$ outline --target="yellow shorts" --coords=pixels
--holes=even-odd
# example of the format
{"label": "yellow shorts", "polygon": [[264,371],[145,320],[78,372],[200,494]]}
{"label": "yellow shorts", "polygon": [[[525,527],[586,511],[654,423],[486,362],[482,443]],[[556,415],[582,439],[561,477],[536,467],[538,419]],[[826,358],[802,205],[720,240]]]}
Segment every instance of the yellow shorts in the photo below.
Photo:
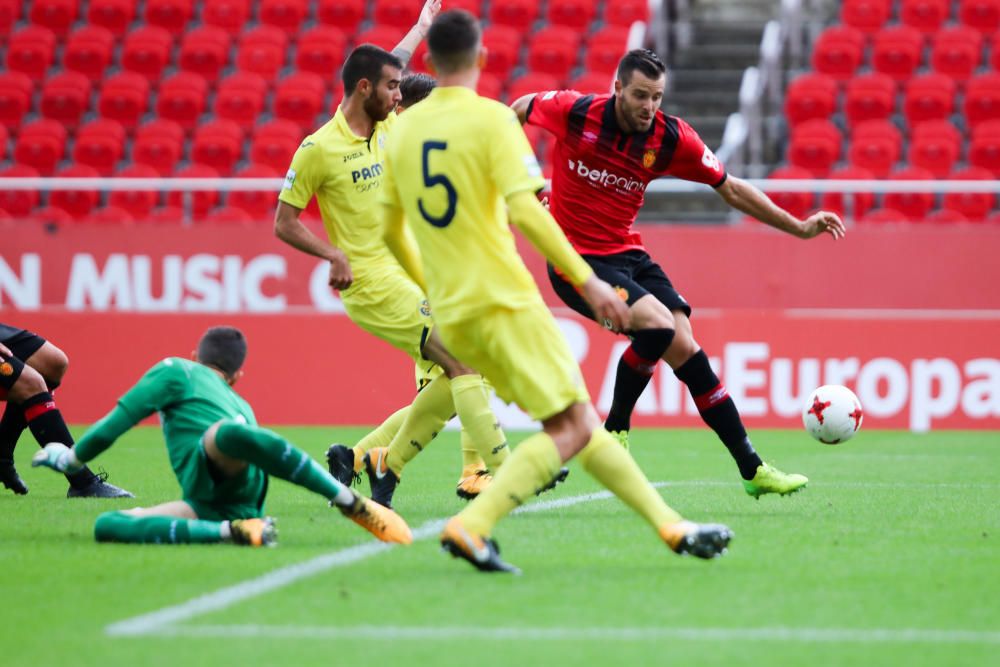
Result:
{"label": "yellow shorts", "polygon": [[483,375],[493,386],[501,399],[517,404],[534,419],[543,420],[563,411],[573,403],[590,401],[579,367],[553,317],[543,303],[517,310],[497,309],[474,319],[438,326],[438,330],[446,346],[454,356]]}
{"label": "yellow shorts", "polygon": [[434,326],[429,305],[423,293],[400,266],[399,270],[380,275],[377,280],[371,280],[354,286],[341,294],[345,311],[352,321],[364,330],[380,338],[409,355],[418,366],[424,365],[429,372],[433,364],[422,357],[421,348],[423,342]]}

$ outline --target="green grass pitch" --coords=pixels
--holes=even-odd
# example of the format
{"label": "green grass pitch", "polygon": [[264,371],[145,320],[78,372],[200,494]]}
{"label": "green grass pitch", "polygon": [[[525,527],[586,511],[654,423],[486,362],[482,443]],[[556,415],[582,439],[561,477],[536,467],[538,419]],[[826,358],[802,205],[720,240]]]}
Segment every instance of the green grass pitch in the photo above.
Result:
{"label": "green grass pitch", "polygon": [[[27,498],[0,491],[0,666],[67,665],[579,665],[995,665],[1000,634],[1000,433],[984,432],[913,434],[867,430],[847,444],[826,448],[799,432],[756,432],[755,445],[777,467],[810,475],[810,487],[791,497],[748,498],[724,449],[707,430],[635,431],[632,452],[672,505],[692,520],[726,522],[737,534],[726,557],[712,562],[677,557],[667,550],[648,527],[616,500],[598,499],[522,514],[503,521],[496,533],[506,558],[524,569],[524,577],[486,576],[441,553],[432,533],[412,546],[368,553],[355,547],[372,541],[309,492],[272,479],[267,512],[279,519],[280,547],[256,551],[228,546],[177,547],[98,545],[92,539],[93,520],[103,510],[177,499],[178,493],[157,428],[145,427],[128,434],[97,463],[139,498],[134,502],[66,500],[63,478],[28,466],[35,444],[25,435],[17,453],[19,470],[32,489]],[[409,466],[397,493],[396,507],[413,528],[453,514],[464,505],[453,493],[459,466],[458,437],[448,432]],[[320,562],[316,573],[227,605],[182,607],[173,623],[152,623],[145,635],[109,636],[108,625],[186,602],[296,564]],[[283,432],[318,458],[333,439],[353,443],[361,429],[287,428]],[[575,499],[600,488],[574,464],[569,481],[536,502]],[[356,555],[357,560],[337,566],[313,559],[335,553]]]}

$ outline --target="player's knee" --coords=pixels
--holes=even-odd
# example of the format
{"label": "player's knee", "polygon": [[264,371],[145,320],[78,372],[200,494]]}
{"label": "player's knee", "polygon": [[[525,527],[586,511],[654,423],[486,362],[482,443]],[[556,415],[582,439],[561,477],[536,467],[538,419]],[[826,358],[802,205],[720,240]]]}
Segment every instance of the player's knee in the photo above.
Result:
{"label": "player's knee", "polygon": [[[9,398],[17,402],[23,401],[31,397],[48,390],[45,380],[39,372],[29,366],[25,365],[20,360],[12,359],[4,363],[15,367],[16,380],[8,392]],[[17,366],[20,365],[20,372],[17,374]]]}
{"label": "player's knee", "polygon": [[651,328],[635,331],[632,335],[632,346],[639,357],[648,360],[658,360],[665,354],[675,337],[675,330],[671,328]]}
{"label": "player's knee", "polygon": [[700,351],[700,347],[689,331],[678,330],[673,341],[667,351],[665,358],[669,365],[675,369],[684,364],[696,354]]}
{"label": "player's knee", "polygon": [[49,386],[50,389],[54,389],[60,384],[68,369],[69,361],[68,356],[59,348],[46,343],[46,363],[42,373]]}

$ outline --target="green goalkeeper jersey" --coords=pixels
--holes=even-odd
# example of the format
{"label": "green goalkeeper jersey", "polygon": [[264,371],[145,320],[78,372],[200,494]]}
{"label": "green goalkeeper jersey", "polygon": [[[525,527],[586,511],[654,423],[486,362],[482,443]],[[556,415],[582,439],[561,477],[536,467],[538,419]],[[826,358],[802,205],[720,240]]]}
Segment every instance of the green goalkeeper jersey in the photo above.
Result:
{"label": "green goalkeeper jersey", "polygon": [[171,356],[156,364],[125,394],[119,399],[116,407],[89,430],[73,448],[81,461],[90,461],[107,448],[122,434],[143,419],[155,412],[159,415],[172,467],[180,479],[193,459],[199,455],[201,437],[208,428],[220,420],[229,420],[256,426],[256,420],[251,406],[229,386],[217,372],[199,363]]}

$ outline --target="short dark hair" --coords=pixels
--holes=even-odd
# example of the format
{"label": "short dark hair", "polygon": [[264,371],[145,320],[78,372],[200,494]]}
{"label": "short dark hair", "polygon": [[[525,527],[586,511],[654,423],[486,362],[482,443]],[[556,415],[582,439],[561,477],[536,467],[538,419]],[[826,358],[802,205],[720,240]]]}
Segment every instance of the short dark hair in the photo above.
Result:
{"label": "short dark hair", "polygon": [[633,73],[637,70],[651,79],[657,79],[666,72],[666,66],[655,52],[648,49],[635,49],[630,51],[620,60],[617,71],[617,77],[623,85],[628,85]]}
{"label": "short dark hair", "polygon": [[399,105],[407,108],[417,103],[426,98],[437,85],[436,80],[430,75],[423,73],[415,73],[404,76],[400,84],[400,90],[401,98]]}
{"label": "short dark hair", "polygon": [[198,343],[197,352],[197,361],[207,366],[214,367],[230,377],[234,376],[241,368],[245,360],[247,352],[247,343],[243,334],[238,328],[227,326],[217,326],[207,330]]}
{"label": "short dark hair", "polygon": [[366,43],[358,46],[351,51],[342,68],[342,79],[346,96],[352,94],[361,80],[366,79],[374,85],[378,83],[382,76],[382,69],[386,64],[402,70],[404,65],[398,57],[382,48],[375,45]]}
{"label": "short dark hair", "polygon": [[474,61],[481,38],[481,30],[478,20],[468,11],[457,9],[444,12],[436,17],[427,34],[428,49],[435,67],[444,72],[451,72],[471,65]]}

